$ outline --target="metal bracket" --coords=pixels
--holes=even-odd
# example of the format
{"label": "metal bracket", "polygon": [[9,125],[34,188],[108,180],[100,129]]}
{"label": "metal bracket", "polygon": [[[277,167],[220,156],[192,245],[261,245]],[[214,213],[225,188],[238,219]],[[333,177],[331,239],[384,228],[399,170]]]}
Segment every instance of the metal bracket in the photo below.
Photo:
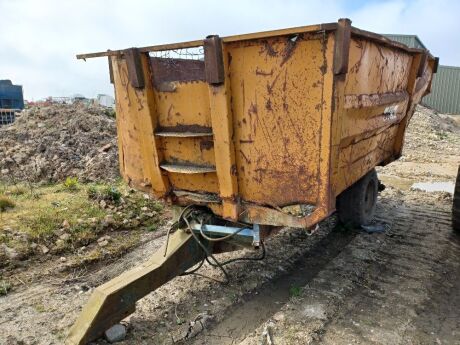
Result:
{"label": "metal bracket", "polygon": [[112,59],[111,61],[112,57],[110,56],[108,56],[109,75],[111,85],[112,84],[114,84],[114,77],[113,70]]}
{"label": "metal bracket", "polygon": [[126,60],[128,70],[128,74],[131,85],[136,88],[144,88],[145,84],[144,75],[142,67],[141,54],[138,48],[131,48],[123,51],[123,53]]}
{"label": "metal bracket", "polygon": [[253,246],[257,248],[260,246],[260,226],[258,224],[254,224],[253,231]]}
{"label": "metal bracket", "polygon": [[336,38],[334,54],[334,74],[337,75],[342,74],[346,74],[348,70],[349,55],[349,51],[351,36],[351,20],[347,18],[343,19],[339,19],[338,23],[338,27],[336,33]]}
{"label": "metal bracket", "polygon": [[426,53],[422,53],[420,59],[419,67],[417,71],[417,78],[418,78],[422,77],[424,72],[426,63],[428,58],[428,56]]}
{"label": "metal bracket", "polygon": [[201,224],[197,222],[192,222],[191,225],[192,230],[198,234],[202,231],[205,234],[211,236],[216,236],[221,237],[233,234],[235,234],[232,239],[242,244],[249,244],[249,243],[255,247],[260,247],[260,229],[259,225],[255,224],[253,228],[243,228],[226,226],[206,224]]}
{"label": "metal bracket", "polygon": [[210,84],[217,85],[223,83],[225,79],[223,59],[222,44],[221,38],[217,35],[213,35],[207,37],[204,41],[205,70],[206,76],[206,81]]}

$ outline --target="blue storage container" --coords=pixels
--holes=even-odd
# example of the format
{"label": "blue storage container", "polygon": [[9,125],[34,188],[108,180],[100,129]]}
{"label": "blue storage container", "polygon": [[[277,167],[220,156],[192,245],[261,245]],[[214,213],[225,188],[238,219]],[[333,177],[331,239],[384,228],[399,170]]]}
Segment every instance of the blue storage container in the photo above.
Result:
{"label": "blue storage container", "polygon": [[0,80],[0,108],[5,109],[24,109],[24,105],[23,92],[22,86],[18,85],[13,85],[11,80]]}

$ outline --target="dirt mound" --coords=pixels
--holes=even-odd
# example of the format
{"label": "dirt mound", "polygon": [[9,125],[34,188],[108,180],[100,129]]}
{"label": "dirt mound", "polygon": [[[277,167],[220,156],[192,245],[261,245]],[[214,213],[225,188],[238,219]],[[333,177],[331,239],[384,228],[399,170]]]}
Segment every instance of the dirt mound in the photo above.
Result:
{"label": "dirt mound", "polygon": [[11,181],[52,182],[61,181],[70,176],[75,177],[84,182],[116,179],[119,175],[118,170],[118,158],[115,120],[107,109],[101,107],[80,105],[54,105],[43,107],[35,107],[25,110],[17,119],[15,123],[0,128],[0,180]]}
{"label": "dirt mound", "polygon": [[404,155],[408,155],[422,156],[427,155],[436,157],[439,153],[439,150],[443,150],[444,153],[458,155],[460,132],[460,122],[454,118],[456,117],[437,113],[434,109],[418,105],[416,110],[409,123],[406,133],[404,148]]}

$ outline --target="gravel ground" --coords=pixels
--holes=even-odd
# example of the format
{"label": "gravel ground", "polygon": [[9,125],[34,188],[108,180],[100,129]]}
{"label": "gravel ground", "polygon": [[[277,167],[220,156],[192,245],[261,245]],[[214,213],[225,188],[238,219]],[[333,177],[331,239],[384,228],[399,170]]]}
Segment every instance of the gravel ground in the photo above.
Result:
{"label": "gravel ground", "polygon": [[[425,108],[419,108],[409,127],[403,159],[378,170],[387,187],[379,196],[376,220],[387,228],[384,233],[368,234],[362,231],[345,231],[336,225],[335,216],[322,222],[316,235],[309,237],[301,230],[286,229],[267,241],[267,258],[260,262],[235,263],[230,266],[231,283],[225,286],[215,281],[194,276],[176,278],[139,302],[135,313],[126,320],[128,332],[123,344],[268,344],[356,344],[460,344],[460,239],[450,230],[451,195],[444,192],[427,193],[410,187],[414,181],[453,181],[460,159],[459,128],[451,118],[440,116]],[[95,286],[138,264],[164,242],[164,228],[153,238],[145,238],[144,244],[117,261],[102,263],[63,275],[46,267],[51,263],[29,268],[34,274],[13,292],[0,298],[0,344],[62,344],[65,335]],[[201,273],[221,279],[219,272],[205,265]],[[219,255],[221,259],[255,253],[248,251]],[[106,344],[103,339],[95,344]],[[190,323],[198,318],[200,322]]]}

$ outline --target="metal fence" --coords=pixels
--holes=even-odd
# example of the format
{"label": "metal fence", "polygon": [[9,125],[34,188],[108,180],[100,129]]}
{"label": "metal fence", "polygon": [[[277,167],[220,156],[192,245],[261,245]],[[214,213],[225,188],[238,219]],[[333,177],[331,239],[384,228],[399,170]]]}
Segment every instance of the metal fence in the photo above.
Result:
{"label": "metal fence", "polygon": [[15,121],[16,117],[16,112],[19,110],[9,109],[0,109],[0,126],[1,126],[13,123]]}

